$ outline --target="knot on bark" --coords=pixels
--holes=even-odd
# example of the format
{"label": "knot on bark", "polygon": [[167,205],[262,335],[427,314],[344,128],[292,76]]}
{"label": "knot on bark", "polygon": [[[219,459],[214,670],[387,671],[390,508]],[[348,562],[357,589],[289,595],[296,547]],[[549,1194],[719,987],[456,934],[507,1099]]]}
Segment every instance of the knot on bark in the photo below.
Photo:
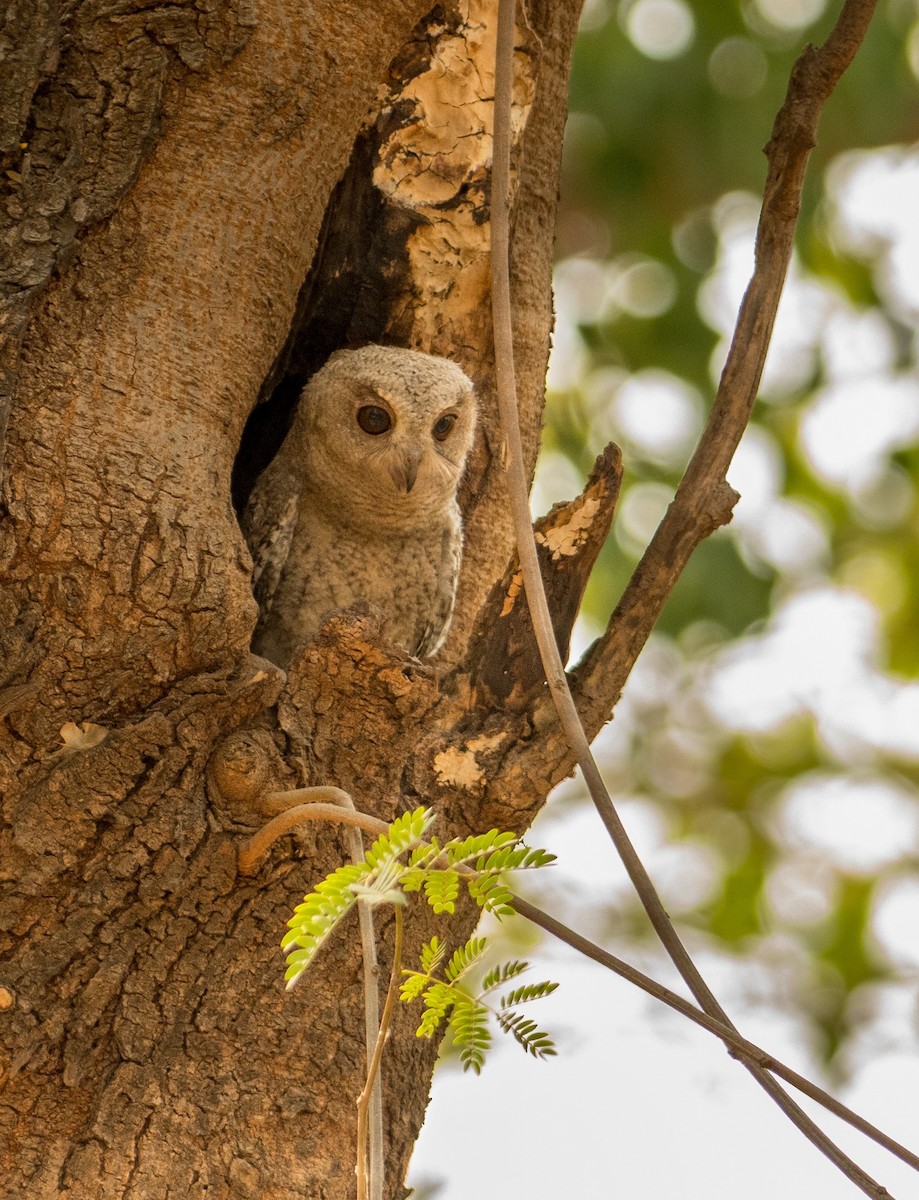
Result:
{"label": "knot on bark", "polygon": [[282,770],[279,756],[270,733],[263,729],[236,730],[218,745],[208,762],[207,775],[210,797],[218,808],[226,809],[234,821],[251,824],[265,813],[265,797],[278,787]]}
{"label": "knot on bark", "polygon": [[723,526],[728,524],[732,520],[733,510],[740,498],[739,493],[725,480],[719,480],[707,495],[699,514],[700,522],[706,536]]}

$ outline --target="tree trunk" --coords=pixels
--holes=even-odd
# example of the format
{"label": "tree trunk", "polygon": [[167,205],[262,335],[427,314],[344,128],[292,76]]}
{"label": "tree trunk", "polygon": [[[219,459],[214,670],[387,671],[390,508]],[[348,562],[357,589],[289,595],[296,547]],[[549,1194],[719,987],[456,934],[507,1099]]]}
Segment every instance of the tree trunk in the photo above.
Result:
{"label": "tree trunk", "polygon": [[[293,994],[284,993],[279,940],[294,903],[347,852],[342,831],[318,826],[279,843],[254,879],[237,875],[237,848],[265,818],[258,797],[271,788],[332,783],[383,820],[420,803],[437,808],[443,835],[526,825],[570,762],[558,737],[536,744],[549,723],[512,572],[498,584],[512,553],[492,383],[487,227],[495,0],[357,5],[241,0],[152,7],[138,0],[60,6],[38,0],[7,8],[8,56],[0,86],[5,314],[0,405],[6,424],[0,535],[0,895],[0,1192],[5,1197],[157,1200],[168,1197],[348,1197],[354,1194],[355,1102],[366,1069],[357,924],[344,927]],[[382,644],[375,613],[337,616],[284,673],[248,651],[255,618],[248,557],[233,510],[281,438],[299,385],[333,349],[377,340],[454,357],[479,385],[482,424],[463,490],[467,552],[449,645],[435,662],[421,664]],[[521,416],[529,465],[536,457],[551,314],[550,261],[568,62],[578,4],[534,0],[518,17],[514,122],[517,193],[513,279]],[[555,570],[562,640],[610,516],[617,463],[608,457],[575,507],[552,514],[546,530],[573,528],[578,536],[543,539],[548,574]],[[384,1058],[390,1196],[395,1196],[424,1113],[435,1049],[401,1016]],[[420,911],[408,923],[408,953],[432,932]],[[454,939],[468,935],[474,913],[456,918]]]}

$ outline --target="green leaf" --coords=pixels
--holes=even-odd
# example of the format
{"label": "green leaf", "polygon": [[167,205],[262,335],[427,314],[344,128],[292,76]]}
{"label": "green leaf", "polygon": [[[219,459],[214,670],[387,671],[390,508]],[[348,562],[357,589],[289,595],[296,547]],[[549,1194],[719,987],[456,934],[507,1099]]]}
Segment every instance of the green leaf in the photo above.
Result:
{"label": "green leaf", "polygon": [[556,855],[538,848],[521,847],[525,852],[522,861],[513,869],[537,869],[550,865],[558,859]]}
{"label": "green leaf", "polygon": [[514,960],[494,967],[483,978],[480,995],[484,995],[502,984],[526,971],[530,963],[518,960]]}
{"label": "green leaf", "polygon": [[424,974],[410,972],[406,972],[407,976],[400,985],[400,1000],[405,1003],[409,1003],[417,999],[423,992],[429,981],[428,977]]}
{"label": "green leaf", "polygon": [[460,1048],[460,1057],[464,1070],[472,1069],[478,1074],[483,1066],[485,1055],[491,1043],[491,1037],[487,1022],[487,1009],[471,998],[457,999],[454,1005],[449,1024],[455,1044]]}
{"label": "green leaf", "polygon": [[415,843],[421,840],[435,819],[435,815],[432,810],[420,807],[411,812],[401,815],[390,824],[387,833],[380,835],[366,853],[365,860],[372,868],[380,867],[383,863],[395,859]]}
{"label": "green leaf", "polygon": [[544,981],[534,984],[523,985],[513,990],[500,1000],[500,1008],[505,1009],[510,1008],[519,1004],[543,998],[555,991],[559,985],[555,982]]}
{"label": "green leaf", "polygon": [[493,828],[485,834],[471,836],[464,839],[456,839],[447,843],[444,849],[451,865],[456,866],[481,857],[493,849],[514,846],[519,840],[519,836],[511,832],[501,832]]}
{"label": "green leaf", "polygon": [[435,913],[447,912],[452,914],[455,909],[455,901],[459,893],[459,880],[458,873],[454,870],[431,870],[426,876],[424,886],[426,899]]}
{"label": "green leaf", "polygon": [[557,1052],[549,1035],[539,1029],[534,1022],[523,1015],[512,1012],[502,1012],[497,1015],[497,1020],[504,1031],[510,1033],[525,1050],[536,1057],[544,1058],[550,1056],[554,1056]]}
{"label": "green leaf", "polygon": [[481,937],[472,937],[461,947],[454,952],[446,969],[445,976],[449,983],[455,983],[479,961],[488,948],[488,939]]}
{"label": "green leaf", "polygon": [[438,968],[446,955],[446,945],[435,935],[422,948],[420,955],[421,969],[428,975],[432,975]]}
{"label": "green leaf", "polygon": [[442,849],[436,836],[432,836],[428,842],[414,848],[409,858],[409,865],[413,867],[416,866],[425,866],[436,859],[442,853]]}
{"label": "green leaf", "polygon": [[453,1005],[455,1000],[454,991],[449,985],[439,982],[435,982],[428,987],[423,996],[425,1011],[422,1016],[421,1022],[416,1032],[416,1036],[429,1038],[437,1031]]}
{"label": "green leaf", "polygon": [[407,893],[419,892],[425,880],[426,874],[424,870],[411,866],[406,868],[401,872],[400,884],[403,891]]}
{"label": "green leaf", "polygon": [[296,908],[288,926],[289,931],[282,940],[281,945],[284,950],[294,949],[288,955],[288,966],[285,976],[288,990],[293,987],[328,936],[358,900],[352,886],[366,879],[369,874],[367,863],[344,865],[325,878]]}
{"label": "green leaf", "polygon": [[431,810],[419,806],[412,812],[401,815],[390,824],[386,833],[377,837],[361,863],[344,865],[331,873],[296,907],[281,945],[288,952],[285,977],[288,989],[294,985],[331,932],[358,900],[374,905],[402,902],[400,884],[404,868],[398,860],[403,853],[424,837],[436,816]]}
{"label": "green leaf", "polygon": [[498,915],[511,915],[514,911],[511,906],[512,894],[498,875],[468,876],[467,883],[469,893],[479,906]]}

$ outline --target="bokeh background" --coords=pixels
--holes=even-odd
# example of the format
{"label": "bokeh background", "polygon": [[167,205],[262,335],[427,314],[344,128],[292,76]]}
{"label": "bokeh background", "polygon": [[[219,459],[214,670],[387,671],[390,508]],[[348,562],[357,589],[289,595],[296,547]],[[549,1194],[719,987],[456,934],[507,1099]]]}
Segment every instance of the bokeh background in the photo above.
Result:
{"label": "bokeh background", "polygon": [[[796,252],[754,418],[728,476],[743,496],[732,523],[697,550],[596,749],[610,789],[667,906],[722,1001],[747,1035],[821,1082],[915,1150],[919,1148],[919,381],[916,336],[919,282],[919,0],[881,0],[868,39],[825,110],[808,180]],[[582,649],[601,629],[674,491],[712,399],[752,259],[766,144],[795,58],[807,41],[822,42],[842,4],[832,0],[587,0],[572,76],[555,283],[556,321],[543,449],[533,494],[534,514],[578,492],[596,454],[612,439],[625,451],[625,484],[613,533],[595,571],[577,633]],[[555,1034],[560,1058],[537,1064],[512,1045],[498,1047],[480,1079],[463,1076],[447,1051],[409,1178],[418,1200],[555,1196],[842,1199],[858,1193],[784,1119],[718,1043],[613,977],[514,923],[503,923],[504,952],[526,954],[563,987],[531,1013]],[[559,863],[520,889],[577,928],[677,988],[579,783],[560,788],[528,839],[559,854]],[[828,1118],[817,1119],[900,1200],[919,1197],[919,1177]]]}

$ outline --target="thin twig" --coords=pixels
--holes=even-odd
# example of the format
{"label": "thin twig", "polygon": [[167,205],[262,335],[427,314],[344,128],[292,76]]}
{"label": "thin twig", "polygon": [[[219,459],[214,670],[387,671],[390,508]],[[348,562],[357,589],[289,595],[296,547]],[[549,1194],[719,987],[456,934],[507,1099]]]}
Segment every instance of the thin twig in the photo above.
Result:
{"label": "thin twig", "polygon": [[357,1101],[358,1125],[358,1159],[359,1167],[366,1152],[368,1100],[380,1084],[379,1072],[384,1046],[388,1036],[401,973],[404,920],[401,904],[394,904],[395,924],[393,962],[386,998],[372,1055],[370,1059],[364,1087]]}
{"label": "thin twig", "polygon": [[[511,111],[515,15],[515,0],[499,0],[496,58],[494,140],[491,199],[492,269],[492,300],[499,413],[506,450],[505,460],[515,534],[528,605],[549,688],[568,744],[583,773],[588,790],[658,936],[702,1008],[724,1024],[733,1027],[678,937],[649,877],[622,824],[597,767],[567,683],[564,667],[557,649],[533,539],[516,397],[509,261],[509,192]],[[837,1147],[767,1072],[755,1062],[741,1055],[739,1059],[806,1137],[867,1195],[879,1198],[890,1194]],[[868,10],[862,23],[866,27],[874,5],[866,0],[846,0],[840,24],[856,10]],[[839,66],[833,83],[859,44],[857,40],[846,60],[836,45],[827,70]],[[757,315],[765,322],[767,341],[778,299],[776,294],[771,318],[765,309]]]}
{"label": "thin twig", "polygon": [[[362,951],[364,1004],[365,1041],[368,1076],[372,1059],[380,1034],[379,991],[378,984],[379,970],[372,910],[368,904],[359,899],[357,906]],[[369,1200],[383,1200],[385,1173],[382,1090],[380,1077],[377,1073],[370,1092],[369,1121],[369,1155],[359,1143],[358,1163],[363,1165],[369,1160]],[[358,864],[364,860],[365,852],[360,829],[349,826],[348,833],[352,863]],[[356,808],[350,795],[343,793],[347,798],[347,810],[356,814]],[[360,1199],[361,1188],[359,1180],[358,1190]]]}
{"label": "thin twig", "polygon": [[686,1017],[779,1077],[887,1150],[914,1170],[919,1171],[919,1156],[889,1136],[814,1083],[738,1033],[735,1029],[701,1011],[690,1002],[576,932],[555,918],[514,894],[510,902],[516,912],[569,946],[602,965]]}
{"label": "thin twig", "polygon": [[[885,1148],[908,1165],[919,1171],[919,1157],[887,1135],[812,1082],[760,1047],[744,1038],[732,1027],[701,1011],[685,999],[584,937],[522,898],[512,894],[510,903],[519,914],[557,938],[615,973],[723,1040],[728,1046],[745,1054],[764,1068],[783,1078],[807,1096]],[[342,811],[330,805],[299,805],[289,811],[297,815],[297,823],[316,818],[341,822]],[[377,818],[353,809],[353,826],[374,834],[385,833],[389,826]],[[389,1019],[385,1011],[380,1029],[388,1029]],[[288,795],[297,796],[312,789],[299,789]],[[474,874],[470,868],[461,866],[459,870],[464,874]],[[289,827],[278,833],[289,832]]]}
{"label": "thin twig", "polygon": [[[238,870],[241,875],[251,876],[257,873],[260,863],[276,840],[306,822],[318,820],[331,821],[375,834],[385,833],[388,828],[385,822],[371,816],[341,808],[332,803],[301,803],[281,812],[262,827],[240,848],[238,856]],[[303,793],[329,790],[319,788],[297,789]]]}
{"label": "thin twig", "polygon": [[737,496],[725,481],[730,464],[748,422],[755,402],[792,251],[805,173],[823,104],[856,53],[870,22],[877,0],[846,0],[838,20],[822,48],[807,47],[793,68],[786,99],[777,116],[767,150],[768,170],[755,247],[755,268],[741,305],[734,333],[711,412],[670,507],[642,557],[610,619],[606,633],[587,654],[575,673],[583,710],[590,709],[590,724],[606,722],[609,707],[606,697],[617,697],[674,587],[696,547],[719,526],[729,522]]}

